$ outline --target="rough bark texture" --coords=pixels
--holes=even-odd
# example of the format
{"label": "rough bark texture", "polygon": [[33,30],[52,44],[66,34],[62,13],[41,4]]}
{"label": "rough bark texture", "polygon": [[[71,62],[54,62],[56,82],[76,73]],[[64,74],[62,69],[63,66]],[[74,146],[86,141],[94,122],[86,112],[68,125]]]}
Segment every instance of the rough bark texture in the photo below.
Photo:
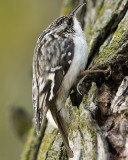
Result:
{"label": "rough bark texture", "polygon": [[[74,160],[128,160],[128,11],[127,13],[128,5],[128,0],[86,0],[86,4],[85,9],[84,7],[78,15],[85,33],[89,48],[89,57],[87,69],[90,69],[99,59],[100,61],[96,69],[108,70],[104,74],[103,72],[91,73],[85,78],[84,82],[80,85],[79,89],[82,94],[82,96],[78,94],[75,87],[67,101],[66,106],[70,119],[70,136],[69,134],[70,145],[74,153]],[[68,159],[60,134],[57,129],[53,128],[50,123],[46,120],[39,135],[35,135],[35,127],[32,128],[28,137],[22,156],[22,160],[62,160]],[[66,1],[62,10],[63,14],[68,14],[76,6],[80,3],[85,2],[82,0],[77,1],[71,0]]]}

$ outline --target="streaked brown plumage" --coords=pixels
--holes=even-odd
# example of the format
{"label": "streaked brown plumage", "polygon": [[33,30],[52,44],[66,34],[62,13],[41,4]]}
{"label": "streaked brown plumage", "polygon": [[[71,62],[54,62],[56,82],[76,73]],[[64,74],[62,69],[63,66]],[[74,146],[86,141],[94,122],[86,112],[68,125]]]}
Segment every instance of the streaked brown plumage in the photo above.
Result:
{"label": "streaked brown plumage", "polygon": [[68,138],[69,130],[68,125],[68,121],[66,116],[65,103],[71,87],[75,81],[80,72],[84,69],[86,64],[88,55],[87,46],[84,35],[80,26],[75,16],[77,12],[84,4],[77,7],[69,16],[63,16],[55,20],[42,34],[39,38],[37,42],[33,59],[33,85],[32,89],[33,97],[33,104],[35,116],[37,132],[39,132],[42,122],[47,113],[49,109],[55,122],[58,127],[62,137],[67,153],[69,157],[73,157],[72,151],[70,148]]}

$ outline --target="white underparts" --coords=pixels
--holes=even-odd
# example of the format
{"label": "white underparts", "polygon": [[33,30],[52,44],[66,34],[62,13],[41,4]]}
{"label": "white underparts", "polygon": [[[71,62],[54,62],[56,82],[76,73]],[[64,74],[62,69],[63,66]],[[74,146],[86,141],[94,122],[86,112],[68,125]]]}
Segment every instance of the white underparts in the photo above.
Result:
{"label": "white underparts", "polygon": [[74,56],[69,69],[63,80],[60,88],[58,92],[58,96],[56,104],[57,104],[58,110],[59,110],[63,107],[62,105],[66,100],[67,97],[66,97],[71,87],[80,73],[80,72],[84,70],[87,63],[88,55],[88,49],[87,44],[85,38],[85,36],[81,28],[79,23],[75,17],[74,22],[76,33],[76,34],[73,38],[75,47],[74,50]]}
{"label": "white underparts", "polygon": [[[76,32],[76,33],[73,38],[75,48],[74,49],[74,56],[72,61],[68,61],[68,63],[72,63],[71,64],[68,71],[64,77],[63,81],[62,82],[59,90],[58,91],[56,100],[56,104],[58,112],[60,112],[60,115],[67,121],[65,106],[65,102],[67,98],[69,91],[71,87],[76,80],[76,79],[80,73],[80,72],[84,70],[87,63],[88,55],[88,49],[87,44],[85,38],[85,36],[81,28],[79,23],[75,17],[74,19],[74,28]],[[54,122],[52,118],[48,118],[51,123],[55,126]],[[50,117],[50,113],[47,113],[47,116]],[[68,56],[70,56],[70,52],[69,51]],[[49,97],[49,101],[51,98],[53,97]],[[54,80],[53,83],[52,85],[54,85]],[[52,94],[51,92],[51,96],[53,96]],[[51,78],[53,78],[52,76]],[[52,86],[51,88],[53,88]]]}
{"label": "white underparts", "polygon": [[51,111],[49,109],[46,115],[46,116],[48,120],[52,125],[53,127],[58,128],[54,120],[53,119],[52,114],[51,116]]}

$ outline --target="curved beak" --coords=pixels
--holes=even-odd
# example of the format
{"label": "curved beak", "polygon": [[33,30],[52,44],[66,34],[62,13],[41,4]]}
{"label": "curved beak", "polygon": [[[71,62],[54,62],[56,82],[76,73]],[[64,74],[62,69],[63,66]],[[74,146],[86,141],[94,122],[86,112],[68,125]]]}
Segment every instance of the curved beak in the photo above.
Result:
{"label": "curved beak", "polygon": [[76,15],[79,11],[86,3],[82,3],[84,4],[81,4],[73,10],[71,14],[70,15],[74,17],[75,15],[76,17]]}

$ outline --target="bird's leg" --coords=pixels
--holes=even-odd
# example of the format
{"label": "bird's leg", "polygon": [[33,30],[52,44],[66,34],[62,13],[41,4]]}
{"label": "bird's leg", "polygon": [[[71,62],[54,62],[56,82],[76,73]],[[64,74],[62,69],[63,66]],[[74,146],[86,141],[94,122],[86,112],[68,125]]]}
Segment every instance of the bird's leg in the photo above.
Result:
{"label": "bird's leg", "polygon": [[123,110],[125,111],[121,114],[121,115],[122,120],[125,116],[127,112],[127,110]]}
{"label": "bird's leg", "polygon": [[80,80],[77,85],[77,89],[78,93],[82,95],[79,90],[79,85],[82,84],[82,83],[89,73],[93,73],[100,72],[105,73],[109,71],[107,70],[95,70],[93,69],[97,68],[98,64],[99,64],[101,60],[102,59],[98,60],[94,66],[89,70],[86,70],[84,71],[79,75],[83,76]]}
{"label": "bird's leg", "polygon": [[86,70],[81,73],[80,75],[82,76],[86,76],[90,73],[102,72],[105,73],[107,71],[101,70],[93,70],[89,69],[91,70]]}

